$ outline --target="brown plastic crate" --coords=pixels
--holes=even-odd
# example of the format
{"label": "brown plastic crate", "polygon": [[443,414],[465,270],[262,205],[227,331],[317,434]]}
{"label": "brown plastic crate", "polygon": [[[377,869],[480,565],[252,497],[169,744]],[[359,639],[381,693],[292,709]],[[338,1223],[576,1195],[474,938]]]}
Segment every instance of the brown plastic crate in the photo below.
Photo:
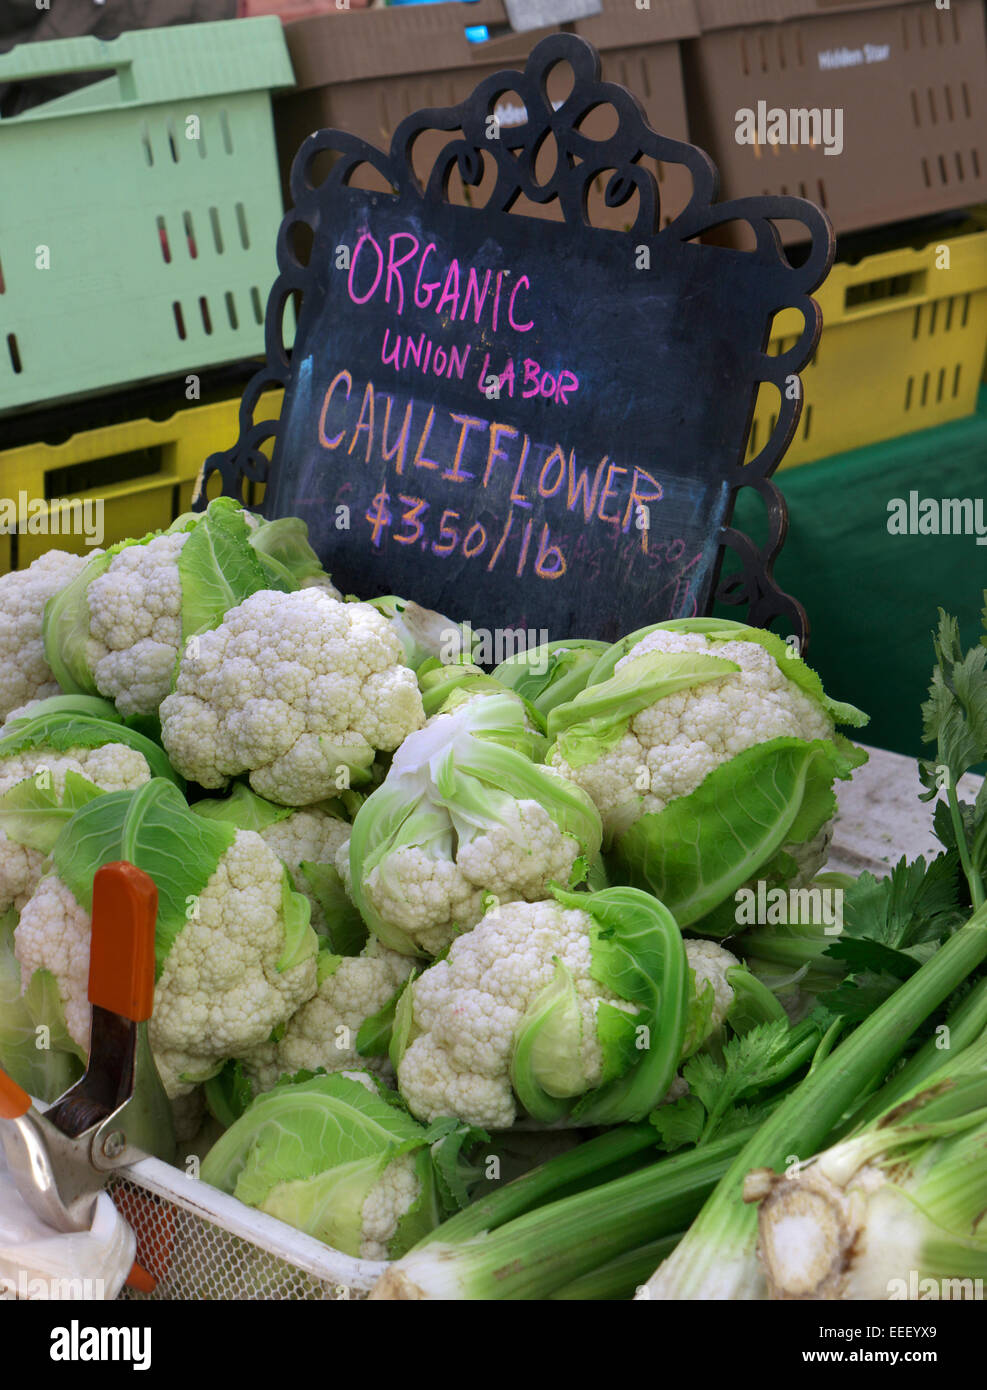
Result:
{"label": "brown plastic crate", "polygon": [[[522,68],[537,40],[558,29],[543,29],[522,33],[506,32],[507,16],[502,0],[478,0],[474,3],[411,6],[325,15],[286,25],[285,32],[296,76],[296,88],[275,102],[275,121],[286,196],[289,168],[300,143],[314,130],[329,127],[343,128],[386,150],[398,123],[415,110],[458,103],[484,78],[504,68]],[[638,9],[633,0],[605,0],[602,14],[565,27],[589,39],[601,52],[603,78],[629,87],[645,108],[650,124],[661,134],[678,139],[688,138],[680,40],[699,33],[692,0],[664,0],[647,10]],[[663,226],[685,205],[690,193],[690,180],[681,166],[655,167],[661,185]],[[622,208],[606,209],[601,178],[590,201],[592,225],[621,229],[631,224],[636,212],[636,197]],[[415,165],[420,175],[431,168],[439,151],[454,135],[436,132],[423,135],[415,144]],[[612,112],[592,112],[580,128],[588,135],[603,139],[612,132]],[[561,219],[557,203],[539,205],[518,200],[515,209],[536,216]],[[550,76],[549,97],[556,101],[566,94],[566,74],[558,68]],[[501,121],[523,120],[523,105],[507,96],[502,104]],[[492,37],[484,44],[471,44],[465,37],[466,26],[487,25]],[[450,200],[461,204],[471,199],[455,173],[450,181]],[[492,184],[492,169],[488,168],[488,179],[471,193],[482,205]]]}
{"label": "brown plastic crate", "polygon": [[[952,0],[948,11],[921,0],[856,0],[848,5],[819,0],[696,0],[702,35],[684,44],[684,66],[691,139],[710,154],[720,168],[723,198],[768,194],[802,195],[826,209],[838,233],[913,218],[982,201],[987,195],[987,58],[982,0]],[[756,111],[758,100],[781,109],[843,108],[843,151],[837,156],[803,144],[738,144],[736,113],[743,108]],[[800,223],[780,227],[785,241],[805,239]]]}

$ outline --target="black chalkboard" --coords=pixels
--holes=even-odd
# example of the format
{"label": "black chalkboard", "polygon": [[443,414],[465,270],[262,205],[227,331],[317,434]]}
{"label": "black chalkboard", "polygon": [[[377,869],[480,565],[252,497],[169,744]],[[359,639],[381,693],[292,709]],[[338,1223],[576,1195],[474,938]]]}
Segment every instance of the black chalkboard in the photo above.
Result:
{"label": "black chalkboard", "polygon": [[[764,624],[781,613],[804,635],[804,613],[771,580],[771,562],[785,534],[784,504],[769,478],[795,429],[801,404],[797,373],[813,349],[820,325],[810,294],[832,260],[832,235],[823,214],[803,200],[771,197],[714,206],[715,170],[702,152],[651,133],[630,93],[598,80],[598,55],[584,40],[558,34],[536,46],[525,70],[489,77],[461,107],[416,113],[398,128],[388,156],[339,131],[320,132],[302,146],[291,177],[295,204],[278,237],[281,272],[268,307],[268,365],[245,393],[238,446],[206,464],[237,494],[250,477],[266,480],[265,515],[299,514],[338,586],[366,598],[394,592],[478,625],[612,639],[647,622],[709,611],[725,543],[740,555],[742,572],[721,590]],[[637,153],[688,164],[695,189],[686,212],[658,232],[658,189]],[[620,205],[637,189],[637,220],[627,233],[587,226],[587,183],[609,169],[608,203]],[[778,384],[781,404],[775,434],[751,465],[741,466],[759,380]],[[486,208],[454,206],[444,196],[452,160],[468,183],[480,181],[480,151],[492,151],[502,172]],[[756,485],[765,497],[771,534],[763,551],[729,527],[735,492],[742,485]],[[427,127],[462,131],[423,190],[411,171],[410,144]],[[765,356],[772,317],[791,303],[803,310],[806,332],[782,358]],[[704,230],[740,216],[759,234],[756,252],[732,251],[696,240]],[[771,218],[804,220],[813,242],[806,262],[796,270],[785,258]],[[618,108],[619,132],[609,141],[587,141],[577,131],[582,114],[605,99]],[[510,89],[522,93],[529,121],[489,139],[489,114]],[[569,99],[557,110],[545,99],[545,74],[560,58],[571,62],[577,79]],[[520,192],[539,201],[559,197],[567,220],[541,220],[508,211]],[[287,387],[279,423],[252,421],[253,402],[274,381]],[[550,128],[561,154],[552,180],[535,182],[534,150]],[[355,168],[368,162],[384,175],[395,192],[369,192],[349,184]],[[284,351],[283,308],[292,290],[302,299],[292,352]],[[314,235],[305,265],[296,256],[294,232],[303,221]],[[339,156],[323,183],[310,178],[317,155]],[[275,441],[269,468],[260,448],[265,438]]]}

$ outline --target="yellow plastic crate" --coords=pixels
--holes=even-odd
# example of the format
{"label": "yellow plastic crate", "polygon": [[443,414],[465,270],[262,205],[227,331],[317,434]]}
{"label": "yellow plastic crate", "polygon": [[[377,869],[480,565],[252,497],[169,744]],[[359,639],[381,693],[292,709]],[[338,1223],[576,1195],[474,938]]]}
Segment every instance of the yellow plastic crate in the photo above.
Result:
{"label": "yellow plastic crate", "polygon": [[[141,419],[83,431],[59,445],[32,444],[0,452],[0,494],[17,505],[22,493],[29,509],[21,508],[22,515],[38,515],[37,533],[0,534],[0,572],[28,566],[45,551],[55,548],[82,554],[91,551],[83,534],[61,534],[71,520],[70,501],[103,501],[103,546],[168,526],[180,513],[189,509],[197,473],[208,454],[230,447],[238,435],[238,398],[182,409],[165,421]],[[282,392],[269,392],[260,401],[261,418],[278,416]]]}
{"label": "yellow plastic crate", "polygon": [[[813,361],[802,373],[805,400],[797,433],[780,467],[783,469],[974,414],[987,340],[987,231],[973,231],[936,238],[920,249],[909,247],[874,254],[855,264],[837,263],[816,296],[823,313],[823,332]],[[754,457],[774,429],[779,401],[776,388],[762,384],[758,394],[747,457]],[[802,316],[789,309],[776,317],[769,352],[775,354],[791,349],[803,329]],[[949,248],[949,268],[937,268],[943,246]]]}

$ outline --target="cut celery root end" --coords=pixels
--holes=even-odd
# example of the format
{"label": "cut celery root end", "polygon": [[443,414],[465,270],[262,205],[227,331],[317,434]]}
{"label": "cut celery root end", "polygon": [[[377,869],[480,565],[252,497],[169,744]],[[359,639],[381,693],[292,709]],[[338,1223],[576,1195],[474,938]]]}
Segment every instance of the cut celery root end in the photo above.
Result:
{"label": "cut celery root end", "polygon": [[767,1279],[769,1298],[783,1300],[837,1299],[843,1296],[844,1282],[852,1260],[858,1227],[852,1216],[851,1205],[843,1191],[817,1169],[811,1168],[797,1176],[781,1175],[762,1169],[749,1174],[744,1190],[744,1201],[759,1203],[757,1254]]}

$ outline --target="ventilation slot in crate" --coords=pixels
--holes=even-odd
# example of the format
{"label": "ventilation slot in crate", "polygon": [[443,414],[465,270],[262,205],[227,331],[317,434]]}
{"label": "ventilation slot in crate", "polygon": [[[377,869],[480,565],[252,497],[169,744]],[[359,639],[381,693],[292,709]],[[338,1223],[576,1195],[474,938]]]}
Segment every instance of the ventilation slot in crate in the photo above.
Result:
{"label": "ventilation slot in crate", "polygon": [[235,206],[236,219],[241,245],[244,250],[248,250],[250,246],[249,234],[247,224],[246,211],[243,202],[237,202]]}
{"label": "ventilation slot in crate", "polygon": [[148,480],[163,472],[163,448],[155,446],[89,460],[46,470],[44,476],[44,494],[46,503],[88,492],[97,492],[123,483]]}
{"label": "ventilation slot in crate", "polygon": [[171,263],[172,257],[165,219],[163,215],[158,215],[156,219],[156,225],[159,244],[164,262],[167,264]]}
{"label": "ventilation slot in crate", "polygon": [[220,222],[219,212],[217,207],[213,206],[209,210],[210,223],[216,252],[220,255],[224,253],[224,246]]}
{"label": "ventilation slot in crate", "polygon": [[915,272],[915,273],[881,277],[856,285],[847,286],[844,298],[845,308],[849,309],[859,305],[904,298],[921,293],[925,289],[926,271]]}
{"label": "ventilation slot in crate", "polygon": [[955,398],[959,392],[961,379],[962,363],[958,363],[951,370],[947,365],[925,371],[919,376],[911,375],[907,378],[904,401],[904,410],[908,412],[941,404],[949,397]]}

